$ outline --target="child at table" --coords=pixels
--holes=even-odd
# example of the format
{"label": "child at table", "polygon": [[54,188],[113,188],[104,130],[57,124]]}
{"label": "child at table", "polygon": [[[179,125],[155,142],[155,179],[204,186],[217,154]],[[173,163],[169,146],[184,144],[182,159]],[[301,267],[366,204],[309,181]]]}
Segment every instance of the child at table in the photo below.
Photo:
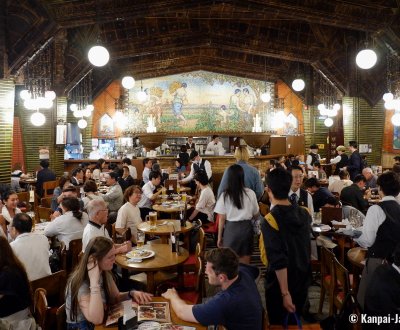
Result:
{"label": "child at table", "polygon": [[94,325],[102,324],[104,320],[105,312],[108,306],[128,299],[133,299],[138,303],[145,303],[151,301],[153,295],[140,291],[132,290],[128,292],[119,292],[111,272],[115,259],[115,250],[113,242],[109,239],[104,237],[96,237],[90,240],[80,261],[76,268],[68,280],[66,294],[66,305],[67,329],[81,330],[94,329]]}

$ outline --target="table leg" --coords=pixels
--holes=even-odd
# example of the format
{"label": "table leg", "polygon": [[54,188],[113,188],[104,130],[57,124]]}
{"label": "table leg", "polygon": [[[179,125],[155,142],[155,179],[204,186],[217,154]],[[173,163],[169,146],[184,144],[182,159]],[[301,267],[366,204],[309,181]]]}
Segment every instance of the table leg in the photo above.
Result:
{"label": "table leg", "polygon": [[149,293],[151,293],[155,294],[155,285],[154,276],[155,272],[151,271],[149,272],[147,272],[147,288]]}
{"label": "table leg", "polygon": [[178,282],[179,288],[184,288],[184,273],[183,264],[179,264],[177,268],[178,276]]}
{"label": "table leg", "polygon": [[160,235],[162,245],[163,244],[168,244],[168,236],[166,235]]}

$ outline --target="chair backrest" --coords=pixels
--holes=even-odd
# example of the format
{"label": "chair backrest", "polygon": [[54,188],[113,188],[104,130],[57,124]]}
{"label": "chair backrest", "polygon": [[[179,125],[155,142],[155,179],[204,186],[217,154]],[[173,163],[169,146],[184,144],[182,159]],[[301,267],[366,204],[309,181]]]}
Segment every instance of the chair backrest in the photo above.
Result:
{"label": "chair backrest", "polygon": [[57,324],[57,330],[65,330],[66,328],[66,314],[65,303],[59,307],[56,312]]}
{"label": "chair backrest", "polygon": [[46,329],[46,316],[48,308],[47,300],[46,295],[46,290],[42,288],[39,288],[35,290],[34,295],[34,315],[36,322],[42,329]]}
{"label": "chair backrest", "polygon": [[67,275],[72,271],[79,262],[79,255],[82,250],[82,239],[77,239],[70,241],[68,250],[67,250],[65,245],[63,244],[61,252],[61,268],[66,271]]}
{"label": "chair backrest", "polygon": [[53,212],[51,208],[40,206],[38,206],[37,209],[37,213],[36,218],[38,222],[47,221],[51,221],[51,215]]}
{"label": "chair backrest", "polygon": [[195,271],[197,276],[196,281],[195,288],[197,292],[202,292],[202,286],[201,288],[203,277],[203,263],[201,258],[199,257],[201,256],[197,256],[195,268],[196,269]]}
{"label": "chair backrest", "polygon": [[42,207],[51,208],[52,197],[45,197],[41,198],[41,199],[40,203]]}
{"label": "chair backrest", "polygon": [[200,252],[200,256],[203,257],[203,254],[205,250],[206,246],[206,242],[204,229],[201,226],[199,229],[199,236]]}
{"label": "chair backrest", "polygon": [[130,228],[126,228],[120,229],[121,228],[116,229],[115,227],[115,223],[113,223],[112,226],[112,238],[113,242],[118,244],[131,240],[131,236],[132,236]]}
{"label": "chair backrest", "polygon": [[323,279],[327,276],[331,276],[331,280],[330,282],[332,285],[331,289],[329,293],[331,294],[332,289],[333,291],[334,273],[334,261],[336,258],[334,253],[330,250],[325,247],[321,247],[321,278]]}
{"label": "chair backrest", "polygon": [[321,207],[321,223],[324,224],[329,225],[332,220],[341,221],[342,221],[342,208],[340,207],[327,207],[323,206],[325,207]]}
{"label": "chair backrest", "polygon": [[17,194],[19,201],[19,205],[18,207],[22,210],[20,211],[26,212],[30,211],[31,207],[31,205],[29,201],[30,199],[30,193],[27,191],[23,192],[21,192],[17,193]]}
{"label": "chair backrest", "polygon": [[174,194],[175,193],[177,192],[177,180],[172,180],[168,179],[166,180],[165,181],[164,185],[168,191],[169,189],[169,187],[172,186]]}
{"label": "chair backrest", "polygon": [[[334,271],[335,275],[334,288],[334,298],[335,296],[334,302],[335,306],[340,310],[342,307],[345,298],[348,293],[349,293],[350,289],[350,284],[349,273],[347,269],[335,258],[334,261]],[[342,299],[337,299],[341,294]]]}
{"label": "chair backrest", "polygon": [[50,307],[58,307],[63,303],[65,299],[64,295],[66,284],[67,279],[65,270],[62,270],[47,276],[30,282],[31,287],[33,292],[39,288],[44,288],[46,291],[46,295],[49,301]]}
{"label": "chair backrest", "polygon": [[43,197],[51,197],[53,196],[53,192],[55,188],[59,185],[59,181],[57,180],[53,180],[55,181],[47,181],[43,183]]}

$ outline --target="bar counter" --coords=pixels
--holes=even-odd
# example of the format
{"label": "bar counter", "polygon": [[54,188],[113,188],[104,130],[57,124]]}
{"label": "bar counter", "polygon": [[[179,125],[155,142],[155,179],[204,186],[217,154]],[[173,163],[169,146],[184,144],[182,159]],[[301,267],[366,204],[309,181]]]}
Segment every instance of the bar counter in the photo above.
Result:
{"label": "bar counter", "polygon": [[[210,161],[212,167],[214,186],[218,185],[226,168],[235,163],[237,161],[232,154],[226,154],[222,156],[201,155],[201,157]],[[274,155],[270,155],[251,157],[250,156],[249,163],[264,173],[268,167],[269,161],[271,159],[278,159],[282,154],[276,154]],[[88,163],[93,165],[96,164],[97,160],[89,159],[81,159],[77,160],[64,160],[64,170],[70,172],[81,163]],[[171,169],[175,169],[175,162],[176,156],[156,156],[160,164],[161,168],[166,168],[171,167]],[[137,168],[138,179],[142,179],[143,164],[142,161],[144,157],[140,157],[132,160],[132,164]],[[106,163],[121,163],[122,159],[106,159]]]}

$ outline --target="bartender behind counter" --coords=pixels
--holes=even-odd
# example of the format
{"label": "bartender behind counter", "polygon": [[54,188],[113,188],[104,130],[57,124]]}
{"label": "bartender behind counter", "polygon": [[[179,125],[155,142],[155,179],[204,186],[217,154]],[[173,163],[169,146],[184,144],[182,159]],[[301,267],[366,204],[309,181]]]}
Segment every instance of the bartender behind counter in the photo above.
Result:
{"label": "bartender behind counter", "polygon": [[195,148],[196,146],[194,142],[193,141],[193,137],[189,136],[187,140],[186,146],[187,150],[192,151],[197,149]]}
{"label": "bartender behind counter", "polygon": [[221,140],[220,142],[220,138],[218,135],[214,135],[212,136],[212,140],[207,146],[207,151],[211,151],[214,152],[215,155],[219,155],[222,153],[224,153],[224,149]]}

